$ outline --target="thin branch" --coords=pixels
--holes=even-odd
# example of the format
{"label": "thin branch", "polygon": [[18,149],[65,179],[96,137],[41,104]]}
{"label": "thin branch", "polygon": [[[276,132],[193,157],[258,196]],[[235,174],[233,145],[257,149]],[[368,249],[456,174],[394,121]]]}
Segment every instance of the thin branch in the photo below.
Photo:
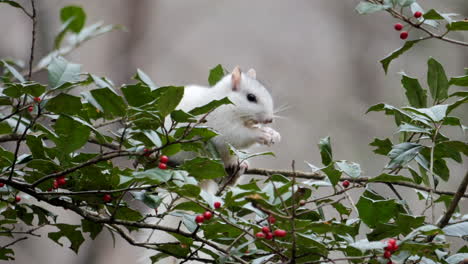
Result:
{"label": "thin branch", "polygon": [[129,156],[136,155],[144,155],[141,153],[125,151],[111,151],[113,152],[108,152],[101,155],[99,155],[87,161],[76,166],[65,169],[63,171],[55,173],[50,174],[39,179],[35,181],[32,185],[32,187],[35,187],[41,183],[50,179],[65,175],[85,167],[104,161],[110,160],[119,157]]}
{"label": "thin branch", "polygon": [[[32,20],[32,37],[30,53],[29,65],[28,80],[31,80],[32,69],[32,65],[34,58],[34,52],[36,37],[36,28],[37,22],[36,15],[35,0],[31,0],[32,12],[31,16],[29,16]],[[28,131],[34,124],[40,115],[40,107],[38,107],[39,111],[35,118],[33,119],[25,129],[20,139],[18,139],[16,146],[12,165],[9,177],[9,180],[11,180],[14,174],[15,168],[22,139],[25,137]],[[16,133],[22,119],[22,115],[20,115],[15,128],[14,133]],[[25,93],[22,105],[24,106],[27,101],[27,96]],[[23,9],[23,10],[28,16],[28,13]],[[17,108],[20,108],[19,104]]]}
{"label": "thin branch", "polygon": [[[88,142],[94,144],[102,146],[110,149],[117,150],[119,149],[119,146],[115,144],[111,143],[102,143],[94,136],[90,136],[90,139],[89,137]],[[18,139],[25,140],[25,138],[22,138],[20,134],[13,134],[15,133],[11,134],[0,135],[0,143],[4,142],[15,141],[20,140]],[[47,137],[43,137],[44,140],[48,139]]]}
{"label": "thin branch", "polygon": [[122,122],[122,118],[120,118],[106,122],[96,125],[95,124],[95,128],[99,128],[113,124],[117,123],[121,123]]}
{"label": "thin branch", "polygon": [[[302,211],[296,215],[298,216],[310,213],[311,212],[319,210],[319,209],[329,205],[331,205],[341,201],[342,200],[346,198],[344,197],[342,197],[338,199],[327,203],[323,203],[312,209],[307,209],[309,210]],[[357,209],[356,210],[357,212]]]}
{"label": "thin branch", "polygon": [[32,37],[30,55],[29,62],[28,77],[27,77],[29,81],[31,80],[32,72],[32,66],[34,58],[34,53],[36,38],[36,31],[37,21],[35,4],[35,0],[31,0],[32,11],[32,15],[30,17],[32,20]]}
{"label": "thin branch", "polygon": [[193,258],[198,251],[202,249],[205,245],[203,242],[202,245],[199,247],[189,255],[181,262],[179,263],[181,264],[185,263],[190,260],[196,260],[196,258]]}
{"label": "thin branch", "polygon": [[343,258],[331,259],[321,260],[306,262],[304,262],[308,264],[321,263],[326,262],[330,262],[330,261],[334,263],[338,261],[342,261],[357,260],[364,260],[368,258],[372,258],[376,256],[372,255],[367,255],[365,256],[347,257]]}
{"label": "thin branch", "polygon": [[[13,177],[16,164],[18,157],[19,151],[21,144],[22,140],[24,140],[29,129],[32,127],[39,117],[41,113],[41,109],[39,105],[38,106],[38,113],[25,129],[21,136],[17,141],[12,164],[10,174],[8,180],[10,181],[12,178]],[[20,116],[17,124],[18,125],[21,121],[22,116]]]}
{"label": "thin branch", "polygon": [[118,193],[130,191],[145,190],[146,190],[158,187],[160,185],[148,185],[150,186],[132,187],[124,188],[120,189],[108,190],[91,190],[87,191],[67,192],[38,192],[37,195],[53,196],[68,195],[66,196],[79,195],[90,195],[105,194]]}
{"label": "thin branch", "polygon": [[291,258],[290,262],[291,264],[295,264],[296,262],[296,256],[297,252],[296,243],[296,229],[295,225],[296,217],[296,193],[295,189],[296,181],[296,177],[295,162],[293,159],[291,166],[293,174],[292,185],[291,189],[292,193],[292,200],[291,221],[290,220],[291,225],[292,245],[291,252]]}
{"label": "thin branch", "polygon": [[[263,176],[266,176],[274,174],[280,174],[291,178],[294,174],[290,171],[282,170],[272,170],[257,168],[247,169],[246,174],[251,174]],[[457,193],[448,191],[434,190],[432,188],[426,187],[411,183],[407,182],[392,182],[393,185],[403,186],[428,192],[432,191],[437,194],[442,195],[448,195],[453,196]],[[296,171],[296,177],[299,178],[306,179],[323,180],[327,177],[318,173],[309,173]],[[369,177],[361,177],[357,178],[347,177],[341,177],[340,180],[341,181],[347,180],[351,182],[367,184],[373,178]],[[384,181],[373,181],[370,183],[379,183],[388,184]],[[468,193],[463,193],[462,197],[468,198]]]}
{"label": "thin branch", "polygon": [[25,110],[30,106],[28,105],[26,106],[24,106],[21,108],[18,107],[15,111],[8,115],[1,118],[0,121],[1,122],[2,122],[21,112]]}
{"label": "thin branch", "polygon": [[467,171],[464,177],[464,178],[460,184],[455,195],[452,200],[450,206],[449,206],[447,211],[437,225],[441,228],[445,227],[449,222],[459,203],[464,193],[466,192],[468,184],[468,173]]}
{"label": "thin branch", "polygon": [[0,248],[0,249],[4,249],[17,243],[24,240],[28,239],[28,237],[23,237],[18,239],[17,239],[13,241],[12,242],[5,245],[1,247]]}
{"label": "thin branch", "polygon": [[13,232],[14,228],[9,230],[3,231],[0,232],[0,234],[25,234],[37,237],[42,237],[38,234],[33,233],[46,225],[44,224],[43,224],[26,231],[14,231]]}

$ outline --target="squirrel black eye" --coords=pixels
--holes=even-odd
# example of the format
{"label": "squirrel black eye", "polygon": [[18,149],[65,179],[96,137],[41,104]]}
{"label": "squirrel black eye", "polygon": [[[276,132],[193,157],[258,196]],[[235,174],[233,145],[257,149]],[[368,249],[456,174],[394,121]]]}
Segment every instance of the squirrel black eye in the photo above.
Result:
{"label": "squirrel black eye", "polygon": [[255,95],[250,93],[246,95],[248,96],[247,97],[248,101],[256,103],[257,101],[257,99]]}

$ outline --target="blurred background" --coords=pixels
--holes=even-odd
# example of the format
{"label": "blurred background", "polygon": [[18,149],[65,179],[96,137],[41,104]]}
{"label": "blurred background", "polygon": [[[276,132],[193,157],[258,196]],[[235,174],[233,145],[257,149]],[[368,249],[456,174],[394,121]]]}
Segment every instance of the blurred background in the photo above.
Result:
{"label": "blurred background", "polygon": [[[442,63],[450,76],[463,75],[463,67],[468,67],[468,49],[434,40],[424,42],[392,63],[386,76],[378,61],[403,44],[393,26],[396,21],[385,13],[360,16],[353,10],[358,0],[307,0],[285,1],[275,0],[237,1],[129,0],[95,1],[36,0],[38,8],[38,33],[36,58],[42,57],[53,48],[53,40],[60,28],[59,11],[64,5],[75,4],[82,6],[87,13],[87,25],[101,20],[108,24],[121,24],[127,28],[126,32],[116,31],[92,40],[67,57],[71,62],[82,64],[83,71],[110,78],[117,85],[130,82],[137,68],[143,69],[158,85],[207,84],[208,71],[218,63],[230,70],[237,65],[244,69],[255,68],[259,79],[263,81],[273,94],[277,108],[286,104],[289,109],[279,114],[285,117],[276,120],[274,126],[282,135],[282,141],[273,147],[276,158],[266,157],[254,159],[252,166],[275,169],[290,169],[291,160],[296,160],[297,169],[308,171],[305,161],[320,166],[320,157],[317,146],[320,138],[331,135],[334,157],[360,163],[365,175],[378,175],[387,161],[385,157],[373,155],[369,143],[375,138],[393,137],[395,130],[393,120],[382,113],[364,114],[368,107],[379,102],[385,102],[398,106],[406,103],[398,72],[402,71],[421,80],[425,87],[427,60],[431,55]],[[133,263],[143,252],[118,239],[114,243],[109,233],[103,232],[95,241],[87,240],[77,255],[45,238],[31,238],[16,245],[16,263],[115,263]],[[27,60],[29,53],[31,24],[29,20],[18,10],[2,4],[0,8],[0,58],[11,57]],[[424,9],[435,8],[445,13],[459,13],[468,16],[468,0],[419,0]],[[465,160],[465,166],[448,161],[452,174],[452,181],[441,184],[441,189],[455,190],[459,179],[467,169]],[[411,202],[418,202],[412,189],[402,189],[403,196]],[[457,128],[446,132],[461,140],[467,139]],[[375,189],[392,196],[385,186],[376,185]],[[450,37],[468,41],[468,35],[454,34]],[[75,219],[69,212],[57,211],[61,217]],[[34,79],[46,82],[47,75],[36,75]],[[422,36],[419,32],[410,31],[410,39]],[[461,205],[464,212],[468,210],[467,202]],[[457,110],[465,113],[465,125],[467,107]],[[360,193],[352,193],[356,201]],[[22,0],[25,5],[29,7],[28,1]]]}

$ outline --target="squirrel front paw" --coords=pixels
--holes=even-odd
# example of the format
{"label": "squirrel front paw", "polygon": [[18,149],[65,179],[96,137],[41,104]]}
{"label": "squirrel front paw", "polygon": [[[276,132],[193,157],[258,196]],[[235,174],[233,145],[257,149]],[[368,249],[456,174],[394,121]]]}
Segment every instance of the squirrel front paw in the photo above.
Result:
{"label": "squirrel front paw", "polygon": [[262,127],[264,128],[260,128],[260,134],[257,139],[257,142],[261,144],[270,146],[276,143],[280,142],[281,138],[280,134],[275,130],[269,127]]}
{"label": "squirrel front paw", "polygon": [[238,172],[239,174],[243,174],[248,168],[249,166],[249,162],[245,160],[239,163],[239,162],[236,157],[236,159],[234,161],[229,163],[230,164],[225,164],[226,168],[231,171]]}

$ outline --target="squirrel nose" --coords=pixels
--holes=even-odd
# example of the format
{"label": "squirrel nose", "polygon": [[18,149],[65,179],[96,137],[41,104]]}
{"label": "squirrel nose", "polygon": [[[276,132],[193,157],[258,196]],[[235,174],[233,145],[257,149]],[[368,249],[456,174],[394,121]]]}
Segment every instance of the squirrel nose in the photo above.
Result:
{"label": "squirrel nose", "polygon": [[267,124],[274,122],[273,121],[273,119],[271,118],[269,119],[264,120],[264,123]]}

